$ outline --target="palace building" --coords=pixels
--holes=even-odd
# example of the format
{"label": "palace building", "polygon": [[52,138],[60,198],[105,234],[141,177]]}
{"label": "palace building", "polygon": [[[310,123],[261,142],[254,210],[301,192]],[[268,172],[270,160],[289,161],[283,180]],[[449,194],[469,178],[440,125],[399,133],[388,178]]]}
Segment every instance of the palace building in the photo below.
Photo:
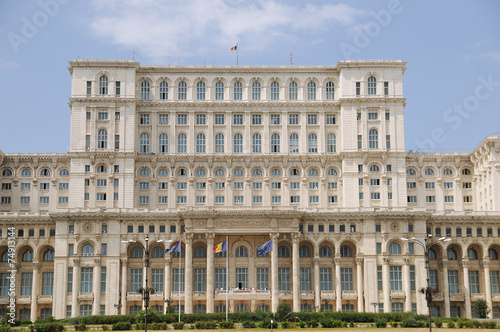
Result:
{"label": "palace building", "polygon": [[[149,286],[156,288],[149,305],[163,313],[168,303],[185,313],[226,312],[226,294],[230,311],[275,311],[279,303],[288,302],[295,311],[428,312],[426,300],[419,290],[426,287],[425,244],[428,248],[430,287],[435,288],[431,313],[443,317],[471,317],[474,301],[484,298],[492,310],[490,316],[500,318],[500,136],[489,136],[471,153],[423,153],[405,151],[403,75],[407,64],[398,60],[346,60],[331,66],[143,66],[131,60],[72,60],[68,67],[72,79],[70,153],[0,153],[0,312],[9,312],[11,280],[15,286],[15,310],[21,319],[56,318],[137,313],[143,304],[137,289],[144,285],[146,236],[150,250]],[[273,251],[259,256],[256,248],[272,239]],[[212,248],[228,236],[227,252],[214,254]],[[182,252],[163,254],[180,240]]]}

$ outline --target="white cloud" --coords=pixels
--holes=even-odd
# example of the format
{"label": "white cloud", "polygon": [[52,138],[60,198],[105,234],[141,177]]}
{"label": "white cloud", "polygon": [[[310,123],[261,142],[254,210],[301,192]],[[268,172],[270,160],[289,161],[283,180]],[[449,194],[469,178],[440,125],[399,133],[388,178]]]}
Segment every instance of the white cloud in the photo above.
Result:
{"label": "white cloud", "polygon": [[356,24],[356,18],[366,13],[346,4],[332,4],[317,5],[309,3],[302,5],[292,5],[285,2],[262,0],[253,1],[233,0],[215,0],[211,1],[201,0],[169,1],[145,0],[110,0],[104,1],[94,0],[93,5],[95,15],[90,27],[100,38],[108,40],[115,44],[134,49],[147,58],[160,58],[168,56],[187,55],[194,51],[200,55],[215,46],[228,49],[238,42],[241,49],[258,50],[278,41],[288,41],[318,39],[317,34],[331,30],[333,25],[340,24],[346,26]]}
{"label": "white cloud", "polygon": [[484,58],[491,61],[498,62],[496,61],[500,62],[500,51],[492,51],[485,53],[481,55],[481,58]]}
{"label": "white cloud", "polygon": [[0,72],[12,70],[17,68],[21,65],[18,62],[11,60],[0,58]]}

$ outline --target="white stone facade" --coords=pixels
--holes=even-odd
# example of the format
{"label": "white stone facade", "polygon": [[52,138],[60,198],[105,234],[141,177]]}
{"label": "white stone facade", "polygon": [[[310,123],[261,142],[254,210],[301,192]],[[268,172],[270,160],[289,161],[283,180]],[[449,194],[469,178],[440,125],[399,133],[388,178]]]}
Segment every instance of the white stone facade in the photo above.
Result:
{"label": "white stone facade", "polygon": [[[484,298],[493,309],[490,316],[500,315],[500,208],[500,137],[489,137],[471,153],[409,153],[405,152],[403,77],[406,63],[399,61],[343,61],[334,66],[145,66],[126,60],[74,60],[68,68],[72,76],[70,153],[56,154],[0,154],[0,244],[0,271],[8,271],[8,230],[15,227],[16,309],[22,318],[33,319],[50,315],[60,318],[92,314],[131,313],[141,308],[141,296],[134,291],[145,277],[141,254],[148,234],[151,252],[150,285],[158,290],[149,304],[162,311],[168,300],[186,312],[225,312],[226,259],[213,254],[212,247],[228,237],[229,267],[227,278],[230,311],[275,310],[280,302],[289,302],[295,311],[315,310],[396,311],[427,312],[425,298],[417,291],[426,285],[424,249],[400,239],[414,237],[423,241],[429,233],[431,286],[437,289],[433,304],[434,315],[472,317],[471,306],[477,298]],[[183,252],[181,259],[163,253],[166,240],[182,240]],[[257,247],[272,238],[275,249],[266,257],[257,257]],[[0,275],[0,308],[8,303],[5,274]],[[179,292],[179,262],[183,273]],[[451,242],[438,242],[439,237],[449,237]]]}

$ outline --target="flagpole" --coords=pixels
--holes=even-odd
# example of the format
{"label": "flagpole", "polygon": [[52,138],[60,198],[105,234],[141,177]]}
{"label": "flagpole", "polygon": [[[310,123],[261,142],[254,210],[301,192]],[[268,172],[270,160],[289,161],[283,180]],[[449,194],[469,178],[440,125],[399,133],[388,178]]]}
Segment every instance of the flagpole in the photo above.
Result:
{"label": "flagpole", "polygon": [[229,280],[228,275],[228,249],[227,251],[228,245],[228,235],[226,235],[226,321],[228,321],[228,294],[229,290],[228,283]]}
{"label": "flagpole", "polygon": [[181,240],[179,240],[180,244],[179,245],[179,269],[178,273],[179,287],[178,286],[179,291],[179,295],[178,312],[179,310],[178,316],[178,320],[180,323],[181,317],[181,257],[182,249]]}
{"label": "flagpole", "polygon": [[236,47],[237,53],[237,67],[239,64],[239,54],[238,51],[239,53],[238,45],[237,43]]}

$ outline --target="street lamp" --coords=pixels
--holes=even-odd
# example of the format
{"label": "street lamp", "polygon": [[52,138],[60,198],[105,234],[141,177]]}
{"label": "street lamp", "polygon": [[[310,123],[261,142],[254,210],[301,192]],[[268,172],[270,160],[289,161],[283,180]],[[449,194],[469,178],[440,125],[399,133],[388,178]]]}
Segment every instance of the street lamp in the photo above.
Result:
{"label": "street lamp", "polygon": [[114,306],[117,310],[117,316],[119,314],[119,310],[122,306],[122,304],[120,303],[118,304],[114,304]]}
{"label": "street lamp", "polygon": [[[430,287],[429,270],[429,258],[428,251],[430,247],[433,243],[429,244],[428,241],[432,236],[431,234],[428,234],[423,241],[422,241],[415,237],[413,237],[410,239],[402,237],[401,240],[406,241],[410,243],[416,243],[422,247],[424,251],[425,257],[426,278],[426,282],[427,286],[425,289],[421,289],[420,292],[425,295],[428,309],[429,331],[432,332],[432,317],[431,310],[432,298],[432,294],[435,290]],[[437,240],[437,242],[447,242],[451,241],[451,239],[444,237],[442,237]]]}
{"label": "street lamp", "polygon": [[145,256],[144,260],[145,272],[145,286],[138,289],[137,292],[140,294],[142,294],[145,311],[145,332],[147,332],[147,323],[148,325],[147,316],[147,312],[149,305],[150,294],[154,294],[157,290],[153,288],[148,286],[148,280],[149,258],[149,237],[150,236],[146,235],[145,242]]}

